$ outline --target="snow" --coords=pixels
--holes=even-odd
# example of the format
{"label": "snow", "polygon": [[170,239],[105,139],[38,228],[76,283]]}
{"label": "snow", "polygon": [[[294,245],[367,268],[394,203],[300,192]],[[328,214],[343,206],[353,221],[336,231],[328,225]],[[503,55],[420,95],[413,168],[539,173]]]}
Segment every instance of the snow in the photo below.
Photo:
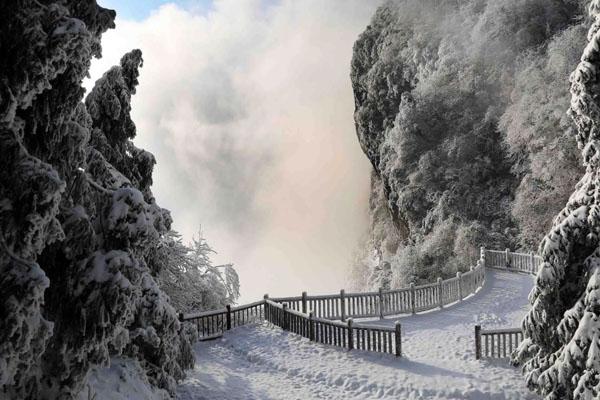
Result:
{"label": "snow", "polygon": [[200,342],[195,345],[196,366],[178,388],[178,398],[185,400],[211,399],[363,399],[388,398],[408,400],[415,399],[538,399],[536,395],[529,392],[519,370],[509,366],[507,360],[474,360],[474,325],[478,323],[484,328],[517,327],[528,309],[527,297],[534,280],[528,275],[501,271],[487,270],[486,283],[483,289],[463,302],[435,311],[421,314],[361,322],[377,325],[393,326],[396,320],[402,321],[404,358],[353,350],[349,351],[314,343],[298,336],[264,324],[244,326],[228,332],[222,338],[208,342]]}
{"label": "snow", "polygon": [[80,394],[77,400],[164,400],[169,399],[167,392],[161,389],[157,389],[150,385],[144,371],[137,361],[129,358],[122,358],[116,357],[111,359],[110,366],[105,368],[94,367],[91,371],[86,388]]}
{"label": "snow", "polygon": [[87,28],[84,22],[79,19],[75,18],[65,18],[54,30],[52,33],[52,36],[57,36],[67,34],[83,34],[87,33]]}

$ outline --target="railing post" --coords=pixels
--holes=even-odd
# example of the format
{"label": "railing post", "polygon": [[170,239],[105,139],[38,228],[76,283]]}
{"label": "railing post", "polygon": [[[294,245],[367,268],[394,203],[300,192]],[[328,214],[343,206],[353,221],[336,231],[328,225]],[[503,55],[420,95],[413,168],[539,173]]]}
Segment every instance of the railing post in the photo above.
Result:
{"label": "railing post", "polygon": [[475,329],[475,356],[478,361],[481,357],[481,326],[476,324]]}
{"label": "railing post", "polygon": [[226,328],[227,330],[231,330],[231,305],[227,304],[229,305],[226,305],[227,314],[226,315]]}
{"label": "railing post", "polygon": [[485,267],[486,254],[486,250],[484,246],[481,246],[480,249],[480,259],[483,263],[484,267]]}
{"label": "railing post", "polygon": [[267,303],[268,298],[269,300],[269,296],[268,294],[264,294],[263,298],[264,300],[264,314],[265,319],[269,322],[273,322],[270,319],[270,315],[269,311],[270,309],[268,304]]}
{"label": "railing post", "polygon": [[383,304],[383,288],[380,287],[379,290],[379,297],[378,295],[379,301],[379,315],[380,319],[384,319]]}
{"label": "railing post", "polygon": [[347,322],[348,326],[348,349],[351,350],[354,348],[353,333],[353,319],[351,318],[349,318]]}
{"label": "railing post", "polygon": [[505,264],[507,269],[510,268],[510,260],[509,256],[510,250],[509,248],[506,248],[505,253]]}
{"label": "railing post", "polygon": [[439,307],[442,308],[443,308],[443,300],[442,287],[443,289],[442,282],[442,278],[440,277],[437,278],[438,292],[438,299]]}
{"label": "railing post", "polygon": [[401,357],[402,353],[402,349],[401,330],[401,325],[400,321],[396,321],[395,324],[395,336],[394,334],[395,342],[395,356],[397,357]]}
{"label": "railing post", "polygon": [[346,320],[346,316],[345,297],[345,291],[346,290],[342,289],[340,291],[340,304],[341,320],[342,322]]}
{"label": "railing post", "polygon": [[288,307],[287,303],[283,303],[282,306],[283,313],[282,318],[282,322],[281,326],[283,330],[288,330],[288,313],[287,311]]}
{"label": "railing post", "polygon": [[462,273],[459,271],[458,273],[457,271],[458,288],[459,296],[459,300],[462,301],[463,299],[462,279]]}
{"label": "railing post", "polygon": [[531,252],[530,255],[530,263],[531,267],[529,272],[531,273],[535,273],[535,257],[533,252]]}
{"label": "railing post", "polygon": [[178,315],[178,319],[180,323],[179,334],[183,330],[183,326],[184,316],[183,312],[180,312]]}
{"label": "railing post", "polygon": [[304,291],[302,293],[302,313],[306,314],[307,312],[307,293],[308,292]]}
{"label": "railing post", "polygon": [[314,316],[313,312],[311,310],[309,313],[309,340],[311,341],[315,341]]}
{"label": "railing post", "polygon": [[416,312],[416,295],[415,286],[414,282],[411,282],[410,285],[410,296],[411,310],[412,314],[415,314]]}

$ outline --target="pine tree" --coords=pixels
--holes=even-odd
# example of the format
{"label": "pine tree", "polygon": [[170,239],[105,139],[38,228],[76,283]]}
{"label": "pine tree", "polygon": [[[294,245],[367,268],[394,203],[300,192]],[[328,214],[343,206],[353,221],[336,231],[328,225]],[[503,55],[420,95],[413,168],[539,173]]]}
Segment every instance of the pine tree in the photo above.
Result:
{"label": "pine tree", "polygon": [[100,55],[100,35],[114,25],[115,12],[98,7],[95,1],[60,1],[8,0],[0,3],[0,144],[3,156],[0,160],[0,328],[0,393],[9,398],[51,399],[76,397],[83,387],[89,370],[94,365],[106,365],[112,355],[123,354],[139,359],[152,383],[174,394],[176,382],[193,362],[190,344],[180,330],[177,313],[157,281],[163,265],[155,250],[165,241],[171,225],[170,213],[157,205],[150,188],[155,160],[151,154],[132,145],[136,130],[130,115],[131,97],[135,92],[142,56],[138,49],[128,53],[98,81],[84,103],[81,82],[88,72],[91,58]]}
{"label": "pine tree", "polygon": [[530,295],[532,307],[523,322],[525,337],[513,359],[523,364],[528,386],[549,399],[597,399],[600,394],[600,167],[600,0],[592,0],[588,10],[593,23],[588,34],[588,42],[578,66],[571,76],[571,104],[569,112],[577,128],[576,139],[581,150],[586,171],[565,207],[555,219],[552,230],[541,242],[540,247],[543,263],[536,278],[535,286]]}
{"label": "pine tree", "polygon": [[[83,95],[81,81],[87,73],[91,57],[100,55],[100,37],[103,32],[113,26],[114,12],[98,7],[94,1],[68,2],[48,2],[7,0],[0,3],[0,146],[2,153],[0,164],[0,282],[0,381],[1,391],[10,398],[36,398],[40,387],[39,376],[43,376],[41,358],[58,323],[51,319],[44,304],[48,299],[52,276],[59,276],[66,265],[61,260],[54,266],[43,264],[38,258],[48,247],[60,242],[67,243],[78,234],[67,228],[71,217],[82,213],[71,200],[77,196],[72,186],[80,174],[79,168],[85,157],[84,144],[89,133],[81,124],[82,109],[80,102]],[[86,226],[78,224],[82,238],[64,254],[76,252],[86,245]],[[61,290],[57,279],[55,290]]]}

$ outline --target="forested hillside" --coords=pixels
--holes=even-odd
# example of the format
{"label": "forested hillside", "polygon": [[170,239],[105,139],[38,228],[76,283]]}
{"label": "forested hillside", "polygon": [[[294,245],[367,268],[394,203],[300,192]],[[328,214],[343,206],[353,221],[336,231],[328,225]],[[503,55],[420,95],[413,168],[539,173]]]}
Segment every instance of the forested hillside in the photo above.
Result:
{"label": "forested hillside", "polygon": [[378,9],[370,24],[355,43],[351,76],[356,104],[355,119],[359,142],[373,167],[370,200],[370,231],[354,267],[355,278],[365,286],[384,287],[452,275],[476,261],[479,246],[534,249],[551,225],[554,215],[563,207],[583,170],[578,160],[572,125],[565,112],[569,105],[568,76],[577,64],[586,34],[583,2],[571,0],[475,0],[464,2],[440,0],[399,0],[388,2]]}

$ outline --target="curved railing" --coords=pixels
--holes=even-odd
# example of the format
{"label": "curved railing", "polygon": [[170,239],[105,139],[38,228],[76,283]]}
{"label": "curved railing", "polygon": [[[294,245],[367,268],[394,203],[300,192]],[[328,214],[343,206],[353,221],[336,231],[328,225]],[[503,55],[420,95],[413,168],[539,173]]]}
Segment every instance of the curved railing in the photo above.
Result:
{"label": "curved railing", "polygon": [[525,253],[511,252],[509,248],[504,251],[490,250],[483,248],[481,250],[481,257],[484,263],[487,268],[505,269],[511,271],[523,272],[536,275],[542,263],[542,258],[532,253]]}
{"label": "curved railing", "polygon": [[405,288],[389,290],[380,289],[373,292],[347,293],[343,289],[337,294],[310,296],[304,291],[301,296],[270,298],[266,294],[263,300],[246,305],[235,307],[228,306],[222,309],[197,313],[180,314],[180,320],[194,327],[194,332],[198,339],[203,340],[219,336],[225,331],[248,323],[265,320],[284,329],[303,336],[313,341],[350,349],[357,349],[401,355],[401,326],[399,322],[392,328],[355,324],[353,318],[378,317],[382,319],[386,316],[421,312],[443,307],[449,304],[460,301],[473,294],[485,284],[485,250],[482,249],[481,257],[476,266],[464,273],[458,272],[455,277],[443,280],[439,277],[435,283],[416,286],[412,284]]}
{"label": "curved railing", "polygon": [[475,267],[464,273],[458,272],[456,277],[444,280],[440,278],[434,283],[417,286],[413,284],[406,288],[387,290],[380,289],[373,292],[347,293],[342,289],[339,294],[309,296],[304,291],[301,296],[269,298],[272,301],[278,303],[286,303],[290,310],[299,311],[306,314],[311,310],[316,317],[343,321],[348,318],[362,318],[375,317],[384,318],[385,316],[426,311],[437,308],[442,308],[446,305],[459,301],[474,293],[483,286],[485,278],[485,269],[481,259]]}
{"label": "curved railing", "polygon": [[[510,328],[482,330],[480,325],[475,325],[475,351],[476,359],[487,358],[508,358],[519,345],[523,338],[523,334],[521,328]],[[532,253],[525,253],[511,252],[509,248],[504,251],[488,250],[482,247],[481,252],[483,263],[486,268],[500,269],[513,272],[520,272],[536,275],[544,259]]]}
{"label": "curved railing", "polygon": [[401,324],[397,322],[394,328],[369,326],[365,325],[354,324],[351,317],[345,322],[316,317],[312,311],[307,314],[299,311],[288,309],[287,303],[278,303],[269,299],[265,299],[265,320],[283,329],[302,336],[316,342],[346,348],[350,350],[355,349],[393,354],[401,357]]}
{"label": "curved railing", "polygon": [[[457,273],[456,277],[444,280],[440,278],[434,283],[417,286],[413,284],[406,288],[371,292],[347,293],[343,289],[337,294],[310,296],[304,291],[301,296],[270,298],[266,294],[263,300],[235,307],[228,306],[222,309],[196,313],[180,314],[180,320],[193,328],[198,339],[204,340],[219,336],[225,331],[246,324],[265,320],[286,330],[320,343],[341,347],[401,355],[401,326],[398,320],[393,328],[358,324],[352,318],[384,317],[390,315],[415,313],[443,307],[474,294],[485,284],[485,268],[501,269],[509,271],[536,274],[543,260],[532,253],[490,250],[482,247],[477,265],[464,273]],[[482,330],[478,324],[475,328],[475,342],[476,358],[499,358],[508,357],[523,338],[520,328]]]}

